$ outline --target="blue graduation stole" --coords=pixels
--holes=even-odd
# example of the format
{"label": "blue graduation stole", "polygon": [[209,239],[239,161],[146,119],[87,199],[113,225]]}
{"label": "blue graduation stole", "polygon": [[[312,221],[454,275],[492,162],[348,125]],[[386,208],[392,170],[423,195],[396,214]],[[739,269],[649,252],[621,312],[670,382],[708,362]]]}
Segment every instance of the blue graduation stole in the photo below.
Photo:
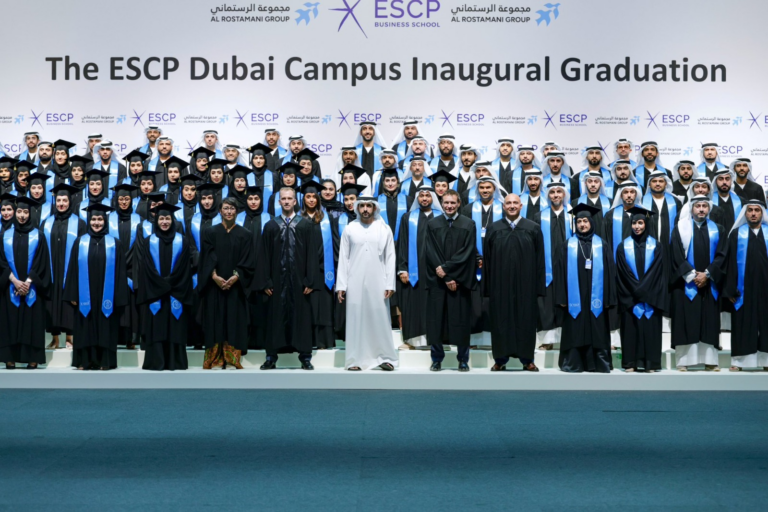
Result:
{"label": "blue graduation stole", "polygon": [[[201,244],[200,233],[202,220],[202,216],[199,212],[193,216],[190,224],[192,233],[198,252],[202,251],[201,250]],[[211,227],[221,223],[221,217],[218,213],[212,220]],[[264,226],[262,223],[262,232]]]}
{"label": "blue graduation stole", "polygon": [[522,172],[522,167],[516,167],[512,172],[512,176],[511,180],[512,184],[512,189],[511,193],[519,195],[522,193],[522,176],[523,170]]}
{"label": "blue graduation stole", "polygon": [[[16,279],[20,279],[16,268],[13,247],[13,239],[15,231],[15,226],[11,226],[3,235],[3,239],[4,253],[9,264],[11,270]],[[33,229],[29,232],[28,239],[28,266],[27,273],[29,273],[39,242],[39,230]],[[26,305],[30,307],[36,302],[36,291],[34,285],[30,284],[30,290],[25,299]],[[20,307],[20,296],[15,294],[16,287],[11,283],[9,291],[12,304],[17,307]]]}
{"label": "blue graduation stole", "polygon": [[[67,230],[65,246],[66,247],[64,273],[62,284],[62,288],[66,283],[66,278],[69,265],[71,251],[75,240],[78,235],[78,217],[74,215],[70,215],[67,222]],[[45,222],[43,226],[43,232],[48,244],[49,249],[51,246],[51,233],[55,218],[50,216]],[[53,267],[53,256],[51,256],[50,261],[52,281],[54,276]]]}
{"label": "blue graduation stole", "polygon": [[[675,201],[675,197],[671,194],[665,192],[665,200],[668,210],[668,219],[670,230],[670,243],[672,238],[671,236],[675,223],[675,218],[677,214],[677,207]],[[650,192],[645,194],[642,203],[645,208],[652,211],[652,205],[656,203],[652,201],[652,195]],[[660,211],[658,215],[662,215]]]}
{"label": "blue graduation stole", "polygon": [[[706,223],[710,244],[710,255],[709,262],[711,263],[714,259],[719,239],[719,232],[715,223],[708,219],[707,218]],[[698,292],[698,288],[692,279],[691,283],[686,283],[685,288],[685,293],[691,302],[696,296]],[[693,236],[688,250],[687,261],[695,270],[694,249]],[[719,294],[715,286],[714,282],[710,282],[712,294],[714,299],[717,300]],[[692,226],[694,230],[697,229],[693,220],[691,220]]]}
{"label": "blue graduation stole", "polygon": [[[636,257],[634,247],[634,241],[631,237],[627,237],[623,242],[623,246],[627,263],[638,281],[639,279],[636,264]],[[645,256],[645,272],[647,272],[653,262],[654,252],[657,244],[655,239],[649,236],[646,241]],[[633,314],[640,320],[644,314],[647,319],[650,319],[654,312],[653,307],[646,303],[641,303],[633,306]]]}
{"label": "blue graduation stole", "polygon": [[[599,199],[603,216],[610,210],[611,206],[611,200],[603,194],[599,195]],[[578,200],[578,204],[587,204],[588,194],[582,194]]]}
{"label": "blue graduation stole", "polygon": [[333,239],[329,217],[326,213],[321,221],[320,225],[323,242],[324,281],[326,286],[329,290],[333,290],[335,283],[334,254]]}
{"label": "blue graduation stole", "polygon": [[[708,170],[705,162],[701,162],[697,167],[697,171],[699,176],[706,176],[707,170]],[[725,167],[724,163],[723,165],[718,159],[715,163],[715,170],[719,170]]]}
{"label": "blue graduation stole", "polygon": [[[600,170],[602,175],[605,189],[607,195],[612,197],[613,195],[614,182],[613,181],[611,171],[601,166]],[[580,173],[579,179],[580,189],[580,194],[586,194],[586,187],[585,183],[586,175],[585,173],[589,171],[587,168]]]}
{"label": "blue graduation stole", "polygon": [[237,215],[235,221],[236,224],[242,227],[244,223],[246,216],[246,211],[243,211],[238,214]]}
{"label": "blue graduation stole", "polygon": [[[91,310],[90,284],[89,280],[88,259],[88,255],[91,238],[89,234],[86,234],[81,237],[78,249],[78,270],[79,274],[78,285],[79,290],[78,297],[79,298],[78,305],[80,313],[86,318]],[[103,297],[101,308],[103,315],[108,318],[113,313],[114,288],[116,261],[116,245],[114,237],[108,234],[104,236],[105,245],[106,261],[104,278]]]}
{"label": "blue graduation stole", "polygon": [[614,258],[615,258],[618,245],[623,239],[623,222],[625,211],[622,205],[619,205],[612,209],[612,241]]}
{"label": "blue graduation stole", "polygon": [[[484,229],[482,223],[482,214],[483,210],[481,201],[474,201],[472,204],[472,220],[475,224],[476,228],[476,249],[481,257],[483,254],[483,247]],[[498,220],[502,218],[502,203],[495,199],[492,204],[491,214],[493,219]],[[476,271],[476,276],[479,282],[482,275],[482,270],[478,268]]]}
{"label": "blue graduation stole", "polygon": [[408,147],[407,142],[404,140],[398,144],[397,148],[397,152],[398,162],[404,160]]}
{"label": "blue graduation stole", "polygon": [[150,143],[148,142],[139,148],[139,151],[145,154],[149,154],[150,152]]}
{"label": "blue graduation stole", "polygon": [[[578,237],[573,236],[568,240],[567,249],[567,289],[569,314],[574,318],[578,317],[582,309],[580,294],[578,268],[578,258],[579,244]],[[603,268],[603,247],[601,238],[596,235],[592,235],[592,269],[591,300],[590,309],[595,318],[599,317],[603,310],[604,275]]]}
{"label": "blue graduation stole", "polygon": [[[375,171],[372,178],[372,183],[371,187],[373,196],[377,196],[380,194],[379,187],[383,170],[379,169],[380,170]],[[398,175],[398,180],[402,180],[404,172],[398,168],[394,168]],[[343,194],[339,194],[340,196],[340,201],[343,202]]]}
{"label": "blue graduation stole", "polygon": [[[242,211],[236,216],[235,223],[243,228],[246,217],[246,211]],[[258,216],[261,220],[261,230],[262,234],[266,223],[271,219],[268,213],[264,211],[264,212]],[[219,220],[220,222],[220,216],[218,216]]]}
{"label": "blue graduation stole", "polygon": [[[729,191],[730,201],[732,201],[734,213],[734,218],[738,218],[739,215],[742,208],[742,203],[740,198],[737,194],[732,191]],[[720,206],[721,199],[718,193],[714,193],[712,199],[714,206]]]}
{"label": "blue graduation stole", "polygon": [[[119,239],[119,222],[118,213],[113,211],[109,213],[108,220],[108,233],[116,239]],[[136,238],[137,228],[142,219],[138,214],[132,213],[130,219],[130,241],[129,248],[133,247]]]}
{"label": "blue graduation stole", "polygon": [[[402,217],[407,211],[407,196],[403,194],[398,194],[396,197],[397,201],[396,224],[394,235],[394,240],[397,241],[399,234],[399,230]],[[381,193],[378,197],[378,203],[380,211],[385,215],[387,211],[387,196]]]}
{"label": "blue graduation stole", "polygon": [[[418,208],[408,213],[409,236],[408,245],[408,270],[409,282],[413,288],[416,286],[419,280],[418,257],[418,248],[417,244],[418,236],[418,228],[421,209]],[[433,218],[443,214],[440,211],[432,208]]]}
{"label": "blue graduation stole", "polygon": [[[88,222],[87,213],[89,213],[83,210],[90,205],[90,199],[91,198],[87,197],[87,191],[86,196],[80,204],[79,210],[78,214],[81,219],[87,223]],[[104,205],[110,206],[110,202],[108,198],[105,197],[99,202]]]}
{"label": "blue graduation stole", "polygon": [[[522,202],[521,215],[522,217],[527,218],[527,210],[530,197],[528,193],[525,193],[520,196],[521,204]],[[549,204],[544,196],[540,194],[539,198],[540,210],[544,208],[548,208]]]}
{"label": "blue graduation stole", "polygon": [[[542,190],[547,190],[548,184],[552,182],[551,175],[547,175],[542,178],[542,184],[541,186]],[[566,176],[562,176],[563,181],[561,182],[563,187],[568,191],[569,195],[571,194],[570,178],[569,180]]]}
{"label": "blue graduation stole", "polygon": [[182,233],[183,232],[185,232],[186,228],[184,218],[184,212],[183,207],[182,209],[175,211],[173,216],[176,221],[180,224]]}
{"label": "blue graduation stole", "polygon": [[[380,155],[383,148],[377,144],[374,143],[373,146],[374,166],[380,165]],[[363,159],[363,144],[361,143],[356,146],[356,151],[358,158],[358,162],[362,163]]]}
{"label": "blue graduation stole", "polygon": [[40,214],[40,221],[41,223],[48,219],[50,217],[52,206],[50,202],[46,202],[41,205]]}
{"label": "blue graduation stole", "polygon": [[[642,190],[645,190],[646,183],[645,182],[645,167],[646,166],[642,165],[634,169],[636,170],[634,172],[637,181]],[[655,169],[662,171],[666,173],[666,169],[663,168],[657,165]],[[638,170],[640,170],[643,172],[638,173]]]}
{"label": "blue graduation stole", "polygon": [[[162,276],[161,269],[159,249],[159,238],[155,235],[151,235],[149,242],[150,253],[158,274]],[[175,267],[182,249],[182,244],[183,238],[180,233],[176,233],[172,245],[172,256],[171,271]],[[171,295],[171,311],[174,317],[178,320],[182,314],[183,308],[182,304]],[[157,314],[161,307],[161,299],[150,304],[149,308],[153,315]]]}
{"label": "blue graduation stole", "polygon": [[[274,180],[272,171],[266,169],[263,174],[262,199],[262,201],[266,206],[267,204],[274,192]],[[254,187],[255,185],[255,175],[250,174],[249,176],[254,176]],[[266,207],[264,208],[266,211]]]}
{"label": "blue graduation stole", "polygon": [[[737,251],[737,289],[741,293],[734,304],[734,308],[738,310],[743,306],[744,298],[744,286],[747,252],[748,241],[750,229],[748,224],[744,224],[738,228]],[[768,225],[762,224],[761,228],[766,244],[766,249],[768,252]]]}
{"label": "blue graduation stole", "polygon": [[[437,172],[439,168],[439,165],[441,160],[441,156],[438,155],[431,159],[430,164],[429,164],[432,171],[433,172]],[[452,155],[452,159],[454,163],[454,169],[459,163],[459,157],[456,155]]]}
{"label": "blue graduation stole", "polygon": [[[407,195],[406,189],[407,190],[409,190],[412,182],[412,178],[407,178],[409,179],[404,180],[401,185],[401,194]],[[433,184],[431,180],[425,176],[426,177],[423,177],[422,185],[426,185],[433,186]]]}
{"label": "blue graduation stole", "polygon": [[339,216],[338,228],[339,232],[339,237],[340,239],[343,234],[343,230],[347,227],[349,220],[349,216],[346,212]]}
{"label": "blue graduation stole", "polygon": [[[545,269],[545,278],[547,288],[551,285],[553,279],[552,256],[551,214],[551,209],[549,207],[541,211],[541,230],[543,235],[544,245]],[[571,223],[571,214],[564,209],[562,215],[564,215],[565,231],[565,240],[572,238]]]}
{"label": "blue graduation stole", "polygon": [[152,235],[153,229],[153,223],[147,220],[143,220],[141,224],[144,239]]}

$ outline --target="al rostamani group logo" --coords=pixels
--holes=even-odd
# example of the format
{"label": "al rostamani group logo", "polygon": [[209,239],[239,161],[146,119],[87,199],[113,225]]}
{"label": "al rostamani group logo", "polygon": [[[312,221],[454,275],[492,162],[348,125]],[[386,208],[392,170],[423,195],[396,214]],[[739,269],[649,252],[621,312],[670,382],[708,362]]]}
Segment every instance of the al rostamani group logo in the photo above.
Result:
{"label": "al rostamani group logo", "polygon": [[[287,23],[291,18],[289,14],[291,10],[290,6],[286,5],[259,5],[252,3],[245,6],[224,3],[209,9],[210,15],[210,22],[217,23]],[[307,15],[307,23],[310,21]]]}
{"label": "al rostamani group logo", "polygon": [[[527,24],[535,21],[537,26],[547,27],[560,17],[560,3],[546,3],[540,10],[529,6],[509,6],[492,3],[486,6],[475,4],[471,5],[465,4],[451,8],[451,23],[471,23],[514,24]],[[535,10],[537,17],[533,19],[530,14]]]}

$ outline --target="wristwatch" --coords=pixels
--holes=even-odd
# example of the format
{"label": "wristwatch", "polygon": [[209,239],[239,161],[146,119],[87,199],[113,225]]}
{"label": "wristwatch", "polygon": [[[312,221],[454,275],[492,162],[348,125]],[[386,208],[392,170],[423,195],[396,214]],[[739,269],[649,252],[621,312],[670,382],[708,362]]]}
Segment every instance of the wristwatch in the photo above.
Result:
{"label": "wristwatch", "polygon": [[233,275],[239,278],[239,274],[236,269],[235,271],[234,269],[233,274]]}

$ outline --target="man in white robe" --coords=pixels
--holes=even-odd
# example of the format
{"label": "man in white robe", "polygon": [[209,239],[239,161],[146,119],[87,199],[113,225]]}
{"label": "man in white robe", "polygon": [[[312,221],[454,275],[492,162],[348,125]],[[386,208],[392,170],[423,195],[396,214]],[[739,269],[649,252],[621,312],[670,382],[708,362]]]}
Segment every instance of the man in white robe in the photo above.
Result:
{"label": "man in white robe", "polygon": [[377,200],[370,196],[360,196],[354,206],[357,219],[349,224],[341,236],[336,286],[339,303],[346,301],[346,355],[345,368],[355,371],[377,367],[390,372],[398,363],[398,355],[393,344],[389,300],[395,291],[396,267],[396,256],[392,232],[387,224],[381,218]]}

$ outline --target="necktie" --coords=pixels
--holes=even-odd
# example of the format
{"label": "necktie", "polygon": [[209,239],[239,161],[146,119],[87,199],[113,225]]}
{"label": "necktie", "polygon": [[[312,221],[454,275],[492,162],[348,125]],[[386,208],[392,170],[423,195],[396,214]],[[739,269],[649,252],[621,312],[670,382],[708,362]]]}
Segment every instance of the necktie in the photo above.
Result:
{"label": "necktie", "polygon": [[511,222],[509,223],[512,230],[516,229],[515,228],[515,223],[513,222]]}
{"label": "necktie", "polygon": [[286,226],[290,225],[292,219],[290,218],[284,218]]}
{"label": "necktie", "polygon": [[454,219],[450,218],[447,219],[448,223],[449,229],[453,227],[452,226]]}

